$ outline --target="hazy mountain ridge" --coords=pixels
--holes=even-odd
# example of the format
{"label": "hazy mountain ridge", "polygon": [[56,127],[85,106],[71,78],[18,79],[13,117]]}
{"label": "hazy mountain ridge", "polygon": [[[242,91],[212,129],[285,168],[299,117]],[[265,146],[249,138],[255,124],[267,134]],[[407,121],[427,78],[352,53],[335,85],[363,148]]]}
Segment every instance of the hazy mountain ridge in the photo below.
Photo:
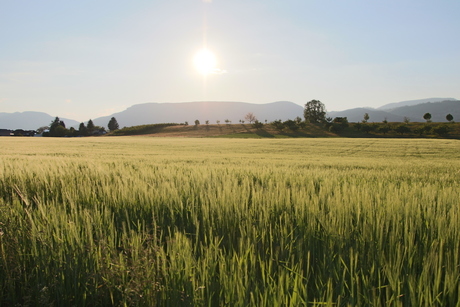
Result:
{"label": "hazy mountain ridge", "polygon": [[403,116],[411,118],[411,121],[425,121],[422,116],[426,113],[430,113],[432,116],[431,120],[434,122],[441,122],[446,121],[446,115],[449,114],[453,115],[455,121],[460,119],[460,101],[454,100],[454,101],[430,102],[419,104],[412,106],[405,106],[395,109],[390,112],[397,113]]}
{"label": "hazy mountain ridge", "polygon": [[407,106],[411,106],[430,102],[432,103],[446,101],[456,101],[456,99],[454,98],[429,98],[425,99],[421,99],[404,101],[386,104],[380,107],[379,107],[375,109],[381,110],[390,111],[397,108]]}
{"label": "hazy mountain ridge", "polygon": [[241,102],[211,102],[206,102],[163,103],[147,103],[134,105],[123,111],[109,116],[97,118],[92,121],[97,125],[106,126],[112,116],[116,118],[120,127],[159,123],[183,123],[187,122],[193,126],[195,120],[199,120],[202,125],[207,119],[211,124],[215,124],[218,119],[223,125],[227,119],[235,123],[244,120],[246,114],[251,112],[256,116],[258,120],[263,122],[266,120],[269,122],[279,119],[283,120],[292,119],[298,116],[303,118],[303,107],[292,102],[287,101],[283,101],[264,104],[257,104]]}
{"label": "hazy mountain ridge", "polygon": [[403,122],[405,116],[402,116],[395,114],[375,109],[369,108],[353,108],[355,109],[350,109],[342,111],[337,111],[327,112],[327,116],[332,118],[339,117],[347,117],[349,122],[361,122],[363,119],[365,113],[368,113],[370,118],[369,121],[372,122],[382,122],[385,118],[390,122]]}
{"label": "hazy mountain ridge", "polygon": [[358,108],[339,111],[328,112],[328,116],[333,117],[347,117],[349,122],[358,122],[362,121],[365,113],[369,113],[369,122],[381,122],[385,119],[390,122],[403,122],[405,116],[411,121],[414,122],[424,122],[423,115],[429,112],[432,116],[431,120],[434,122],[447,122],[446,117],[447,113],[453,115],[455,121],[460,119],[460,100],[451,100],[453,101],[430,102],[422,103],[414,105],[405,105],[387,110],[367,108]]}
{"label": "hazy mountain ridge", "polygon": [[[19,129],[31,130],[35,130],[43,126],[49,126],[51,122],[56,118],[44,112],[24,111],[26,112],[20,112],[10,113],[0,112],[0,129],[8,129],[12,130]],[[78,127],[79,123],[75,120],[59,117],[65,123],[67,128],[74,126]]]}
{"label": "hazy mountain ridge", "polygon": [[[250,112],[254,113],[258,120],[263,122],[268,121],[293,119],[298,116],[303,118],[303,106],[287,101],[281,101],[263,104],[257,104],[242,102],[226,102],[204,101],[202,102],[165,103],[148,103],[136,104],[121,112],[106,116],[93,119],[95,125],[106,127],[111,117],[115,117],[119,124],[120,128],[145,124],[166,123],[182,123],[187,122],[192,126],[197,119],[203,125],[207,119],[213,125],[219,120],[221,124],[225,124],[226,118],[235,124],[244,119],[245,115]],[[452,114],[455,122],[460,119],[460,101],[455,99],[446,101],[442,98],[431,98],[393,103],[385,105],[376,109],[372,108],[355,108],[342,111],[331,111],[326,114],[330,117],[347,117],[350,122],[359,122],[363,120],[364,113],[368,113],[370,117],[369,122],[382,122],[385,118],[390,122],[402,122],[406,116],[413,122],[424,122],[423,116],[426,112],[431,113],[433,122],[446,122],[446,114]],[[42,112],[28,112],[0,113],[0,129],[20,129],[33,130],[50,124],[55,117]],[[71,127],[78,128],[80,122],[70,119],[60,117],[65,123],[67,128]],[[414,105],[418,100],[423,102]],[[434,100],[434,102],[425,102],[428,100]]]}

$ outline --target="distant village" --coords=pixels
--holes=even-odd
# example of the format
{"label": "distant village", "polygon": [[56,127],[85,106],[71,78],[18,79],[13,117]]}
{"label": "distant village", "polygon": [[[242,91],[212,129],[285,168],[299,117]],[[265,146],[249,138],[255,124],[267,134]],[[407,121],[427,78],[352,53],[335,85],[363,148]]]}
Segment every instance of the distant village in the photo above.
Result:
{"label": "distant village", "polygon": [[0,136],[28,136],[32,137],[36,135],[38,136],[37,133],[37,131],[33,130],[28,130],[18,129],[14,130],[4,129],[0,129]]}
{"label": "distant village", "polygon": [[[107,133],[104,127],[94,125],[93,121],[90,119],[86,125],[82,122],[79,126],[78,130],[72,127],[67,130],[65,124],[58,116],[51,122],[50,126],[44,126],[39,128],[35,130],[30,130],[18,129],[14,130],[8,129],[0,129],[0,136],[22,136],[35,137],[33,136],[42,137],[72,137],[95,136],[103,135]],[[108,127],[111,132],[112,131],[119,129],[118,121],[113,117],[109,120]]]}

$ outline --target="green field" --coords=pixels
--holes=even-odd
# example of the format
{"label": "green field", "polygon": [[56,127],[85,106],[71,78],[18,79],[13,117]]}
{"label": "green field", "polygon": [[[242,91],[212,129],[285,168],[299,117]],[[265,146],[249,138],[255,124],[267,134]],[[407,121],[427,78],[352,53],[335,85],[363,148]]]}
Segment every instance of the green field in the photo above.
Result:
{"label": "green field", "polygon": [[346,139],[342,138],[258,139],[162,138],[139,137],[101,137],[97,138],[0,138],[0,306],[460,306],[460,142],[456,140],[428,139]]}

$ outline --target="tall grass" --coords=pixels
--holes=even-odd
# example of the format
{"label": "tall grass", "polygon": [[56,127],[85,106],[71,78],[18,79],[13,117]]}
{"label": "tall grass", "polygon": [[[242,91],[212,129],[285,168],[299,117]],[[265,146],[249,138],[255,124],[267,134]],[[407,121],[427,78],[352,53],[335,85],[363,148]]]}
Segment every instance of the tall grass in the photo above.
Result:
{"label": "tall grass", "polygon": [[397,140],[297,139],[273,140],[117,138],[76,139],[2,139],[0,158],[0,306],[106,306],[460,306],[460,218],[459,209],[460,156],[458,140]]}

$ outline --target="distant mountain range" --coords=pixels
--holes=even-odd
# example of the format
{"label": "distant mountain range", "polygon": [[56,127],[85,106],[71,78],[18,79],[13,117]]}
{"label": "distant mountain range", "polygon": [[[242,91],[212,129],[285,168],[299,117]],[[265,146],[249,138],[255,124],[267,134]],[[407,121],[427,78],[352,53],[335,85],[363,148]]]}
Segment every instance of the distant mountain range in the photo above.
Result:
{"label": "distant mountain range", "polygon": [[[0,129],[13,129],[35,130],[41,127],[45,126],[49,126],[51,122],[56,118],[46,113],[40,112],[27,111],[23,112],[8,113],[0,112]],[[60,117],[61,120],[65,123],[67,128],[72,127],[78,127],[80,123],[74,120]]]}
{"label": "distant mountain range", "polygon": [[431,120],[434,122],[447,122],[446,117],[447,113],[453,115],[454,119],[458,121],[460,118],[460,101],[452,98],[447,99],[437,98],[429,99],[415,100],[404,102],[387,104],[377,109],[369,108],[355,108],[342,111],[328,112],[328,116],[333,117],[347,117],[349,122],[358,122],[362,121],[365,113],[368,113],[369,117],[369,122],[381,122],[385,119],[390,122],[403,122],[406,116],[412,122],[424,122],[423,115],[428,112],[432,115]]}
{"label": "distant mountain range", "polygon": [[263,122],[266,120],[269,122],[279,119],[285,120],[289,119],[293,119],[298,116],[303,118],[303,107],[288,101],[282,101],[264,104],[256,104],[240,102],[196,102],[174,103],[147,103],[134,105],[123,111],[109,116],[97,118],[93,120],[95,125],[106,126],[111,117],[115,117],[121,127],[157,123],[182,123],[187,122],[192,125],[196,119],[203,125],[207,119],[212,124],[216,124],[217,119],[223,124],[227,119],[235,123],[244,120],[246,114],[251,112],[256,116],[258,120]]}
{"label": "distant mountain range", "polygon": [[[268,121],[293,119],[298,116],[303,118],[303,107],[287,100],[264,104],[256,104],[240,102],[195,102],[173,103],[146,103],[134,105],[121,112],[106,116],[93,119],[95,125],[106,127],[111,117],[116,117],[120,127],[159,123],[186,123],[193,124],[196,119],[203,125],[207,119],[213,125],[219,120],[223,125],[227,119],[233,123],[237,123],[244,118],[247,113],[251,112],[262,122]],[[340,111],[328,112],[327,117],[347,117],[350,122],[359,122],[363,120],[364,113],[368,113],[370,117],[369,122],[380,122],[386,119],[390,122],[402,122],[406,116],[413,122],[422,122],[424,113],[431,113],[433,122],[446,122],[446,114],[452,114],[456,121],[460,120],[460,101],[453,98],[432,98],[428,99],[413,100],[387,104],[376,109],[372,108],[357,108]],[[55,117],[42,112],[17,112],[13,113],[0,113],[0,129],[23,129],[30,130],[49,125]],[[74,120],[59,117],[65,122],[67,128],[72,127],[78,128],[80,123]]]}
{"label": "distant mountain range", "polygon": [[384,110],[388,111],[401,107],[418,105],[419,104],[427,103],[431,102],[432,103],[446,101],[454,101],[457,99],[453,98],[429,98],[425,99],[422,99],[405,101],[386,104],[376,109],[380,110]]}

